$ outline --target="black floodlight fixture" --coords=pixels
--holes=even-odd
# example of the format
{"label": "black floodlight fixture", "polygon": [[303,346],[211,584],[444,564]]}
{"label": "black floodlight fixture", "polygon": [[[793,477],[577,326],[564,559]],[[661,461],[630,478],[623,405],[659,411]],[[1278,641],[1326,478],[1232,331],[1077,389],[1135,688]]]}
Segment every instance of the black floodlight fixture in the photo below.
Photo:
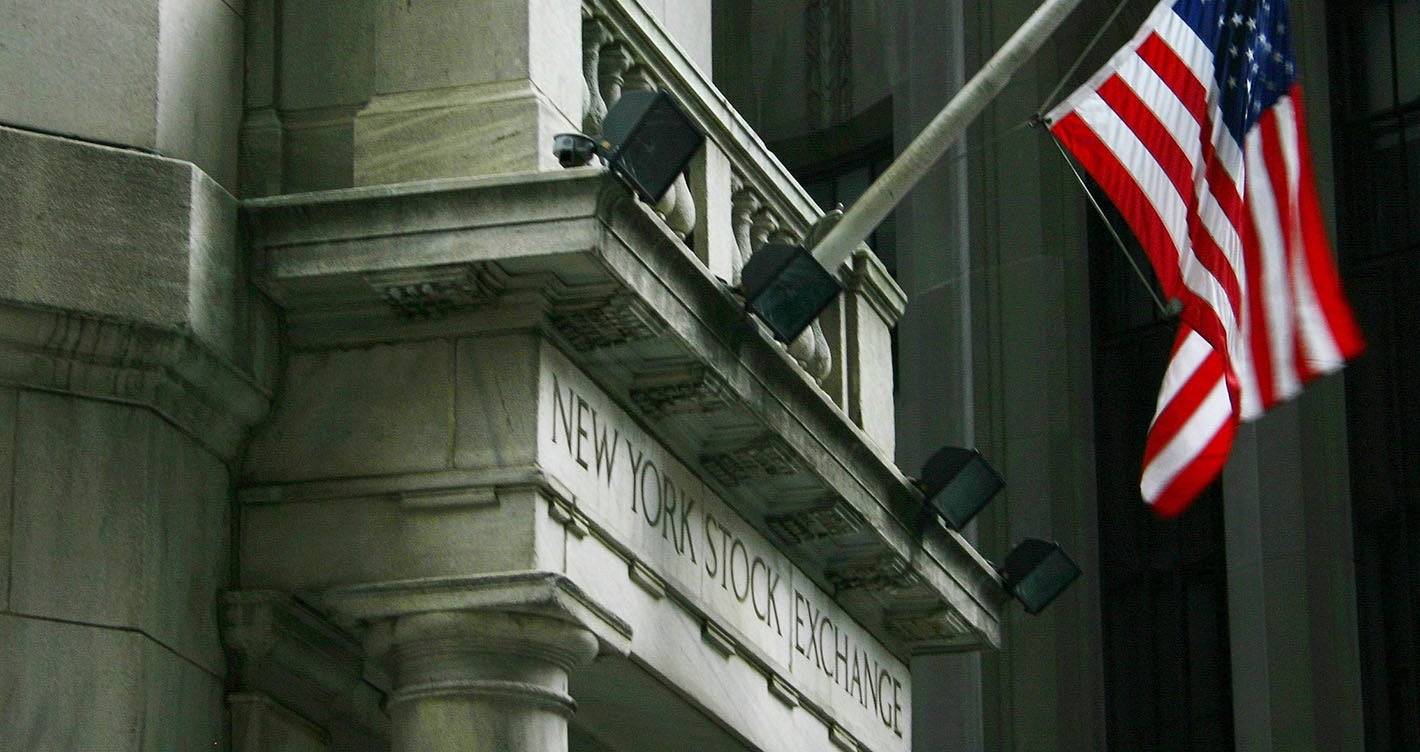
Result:
{"label": "black floodlight fixture", "polygon": [[641,198],[653,205],[659,201],[703,144],[706,137],[680,109],[665,91],[626,91],[603,119],[603,134],[597,144],[597,151],[607,162],[610,169],[628,183]]}
{"label": "black floodlight fixture", "polygon": [[770,329],[778,341],[790,343],[842,292],[842,285],[802,246],[767,242],[750,258],[741,271],[741,288],[745,298],[746,309],[757,315]]}
{"label": "black floodlight fixture", "polygon": [[1029,538],[1020,542],[1009,554],[1000,570],[1007,592],[1021,602],[1027,613],[1036,614],[1042,610],[1069,586],[1081,573],[1080,569],[1063,551],[1057,543],[1039,539]]}
{"label": "black floodlight fixture", "polygon": [[1004,485],[1003,479],[985,460],[977,450],[954,447],[943,447],[931,456],[923,466],[918,484],[924,495],[926,504],[940,516],[946,524],[958,532],[977,514]]}

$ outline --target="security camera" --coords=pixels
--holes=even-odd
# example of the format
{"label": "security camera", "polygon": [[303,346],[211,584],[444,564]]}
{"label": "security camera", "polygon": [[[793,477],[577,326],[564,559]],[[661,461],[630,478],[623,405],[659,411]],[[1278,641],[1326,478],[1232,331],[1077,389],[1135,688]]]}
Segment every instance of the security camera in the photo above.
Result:
{"label": "security camera", "polygon": [[595,143],[593,139],[581,133],[563,133],[554,136],[553,151],[562,167],[567,168],[585,166],[590,162],[595,152]]}

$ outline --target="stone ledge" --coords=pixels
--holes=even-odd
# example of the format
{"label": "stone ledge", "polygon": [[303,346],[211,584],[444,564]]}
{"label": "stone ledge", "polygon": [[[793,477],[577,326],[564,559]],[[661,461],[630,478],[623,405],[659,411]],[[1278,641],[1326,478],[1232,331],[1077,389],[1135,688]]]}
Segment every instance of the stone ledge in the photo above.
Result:
{"label": "stone ledge", "polygon": [[375,735],[387,733],[388,720],[383,711],[383,694],[365,680],[366,662],[361,645],[310,608],[285,593],[257,589],[253,591],[232,591],[222,594],[222,637],[231,659],[233,673],[242,694],[258,694],[320,727],[338,716],[345,716]]}

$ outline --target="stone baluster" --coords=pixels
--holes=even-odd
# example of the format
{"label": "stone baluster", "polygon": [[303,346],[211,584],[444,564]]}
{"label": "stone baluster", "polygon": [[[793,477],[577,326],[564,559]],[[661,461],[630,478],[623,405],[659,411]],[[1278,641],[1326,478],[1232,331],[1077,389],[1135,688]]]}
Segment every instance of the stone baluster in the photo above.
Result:
{"label": "stone baluster", "polygon": [[751,255],[769,240],[770,234],[778,228],[778,223],[770,208],[762,206],[753,213],[749,230]]}
{"label": "stone baluster", "polygon": [[741,282],[741,270],[752,254],[754,249],[752,234],[753,217],[762,204],[754,191],[745,185],[737,175],[732,175],[731,212],[732,230],[737,252],[733,273],[733,282],[737,287]]}
{"label": "stone baluster", "polygon": [[[666,223],[676,234],[683,238],[695,227],[696,213],[693,197],[683,173],[674,182],[655,207]],[[658,88],[658,84],[649,69],[645,65],[635,64],[626,72],[624,86],[627,91],[649,91]]]}
{"label": "stone baluster", "polygon": [[[821,383],[831,370],[832,358],[827,339],[823,333],[821,323],[816,320],[787,347],[788,352],[817,383]],[[770,231],[769,238],[771,242],[790,244],[801,242],[799,238],[780,227]]]}
{"label": "stone baluster", "polygon": [[582,33],[583,51],[584,103],[583,132],[594,136],[601,133],[602,123],[608,108],[606,99],[603,95],[602,70],[603,49],[613,40],[609,31],[602,22],[595,18],[589,9],[583,8],[582,13]]}
{"label": "stone baluster", "polygon": [[[766,242],[796,243],[798,239],[794,234],[782,228],[778,220],[769,208],[761,206],[753,210],[749,207],[761,204],[751,192],[742,188],[736,195],[736,240],[744,233],[750,253],[743,255],[744,260]],[[788,347],[788,352],[816,382],[820,382],[831,372],[832,358],[827,341],[818,322],[815,322]],[[740,212],[749,213],[748,226],[741,228]]]}
{"label": "stone baluster", "polygon": [[[629,51],[622,45],[618,44],[609,34],[609,39],[601,48],[597,79],[605,105],[608,109],[620,98],[626,79],[626,74],[632,67],[634,62]],[[594,135],[600,135],[601,125],[599,120],[597,130]]]}

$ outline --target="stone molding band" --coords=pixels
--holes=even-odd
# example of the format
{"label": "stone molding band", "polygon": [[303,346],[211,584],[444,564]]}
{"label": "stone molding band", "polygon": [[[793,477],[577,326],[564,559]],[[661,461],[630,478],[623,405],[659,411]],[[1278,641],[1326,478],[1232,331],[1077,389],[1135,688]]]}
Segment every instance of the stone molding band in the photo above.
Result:
{"label": "stone molding band", "polygon": [[265,415],[271,395],[268,389],[185,330],[167,328],[91,314],[5,300],[0,303],[0,383],[147,407],[227,462],[236,456],[249,428]]}
{"label": "stone molding band", "polygon": [[390,695],[387,706],[391,709],[401,704],[421,700],[443,698],[460,698],[502,701],[532,706],[570,718],[575,714],[576,704],[570,695],[535,683],[501,680],[485,680],[458,679],[422,682],[398,689]]}

